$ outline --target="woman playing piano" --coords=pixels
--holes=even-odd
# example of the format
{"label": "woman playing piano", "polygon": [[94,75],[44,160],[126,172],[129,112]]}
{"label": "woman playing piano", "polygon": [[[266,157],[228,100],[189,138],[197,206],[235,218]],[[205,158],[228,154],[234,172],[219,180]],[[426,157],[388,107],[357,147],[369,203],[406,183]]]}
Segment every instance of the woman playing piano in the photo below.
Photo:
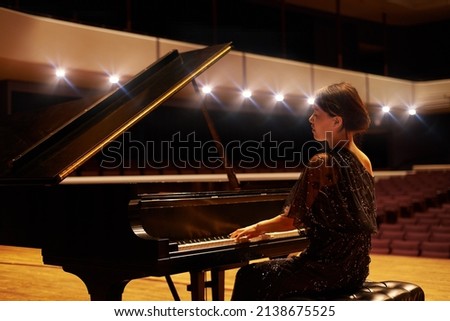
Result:
{"label": "woman playing piano", "polygon": [[325,142],[325,152],[319,153],[311,158],[301,177],[294,186],[280,215],[234,231],[230,236],[237,239],[252,238],[267,232],[283,231],[305,227],[309,241],[308,247],[297,256],[249,264],[241,268],[237,273],[231,300],[278,300],[291,296],[325,295],[329,293],[344,293],[353,291],[361,287],[369,273],[371,238],[371,234],[376,232],[376,213],[373,174],[370,161],[354,142],[354,136],[367,130],[370,120],[367,110],[355,88],[347,83],[338,83],[320,89],[316,95],[310,122],[314,139]]}

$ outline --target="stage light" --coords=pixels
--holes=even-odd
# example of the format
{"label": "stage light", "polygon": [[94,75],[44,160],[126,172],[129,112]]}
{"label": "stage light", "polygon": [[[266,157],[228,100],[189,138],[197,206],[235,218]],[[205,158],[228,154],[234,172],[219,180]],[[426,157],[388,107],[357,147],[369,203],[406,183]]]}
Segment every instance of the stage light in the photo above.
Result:
{"label": "stage light", "polygon": [[307,103],[310,105],[314,105],[315,101],[315,98],[314,97],[310,97],[307,99]]}
{"label": "stage light", "polygon": [[109,78],[109,82],[112,84],[116,84],[119,83],[119,77],[116,75],[111,75]]}
{"label": "stage light", "polygon": [[415,108],[409,108],[408,110],[408,114],[411,115],[416,115],[416,113],[417,113]]}
{"label": "stage light", "polygon": [[276,94],[275,96],[275,100],[278,102],[280,102],[284,100],[284,96],[281,94]]}
{"label": "stage light", "polygon": [[387,113],[390,112],[390,107],[386,105],[382,107],[382,109],[383,113]]}
{"label": "stage light", "polygon": [[59,68],[57,69],[56,69],[55,73],[56,77],[60,78],[64,78],[66,73],[64,69],[60,68]]}
{"label": "stage light", "polygon": [[250,98],[252,96],[252,92],[250,90],[246,89],[247,90],[243,90],[242,93],[243,97],[246,98]]}
{"label": "stage light", "polygon": [[205,85],[207,86],[203,86],[202,88],[202,92],[205,94],[209,94],[213,91],[212,90],[211,86]]}

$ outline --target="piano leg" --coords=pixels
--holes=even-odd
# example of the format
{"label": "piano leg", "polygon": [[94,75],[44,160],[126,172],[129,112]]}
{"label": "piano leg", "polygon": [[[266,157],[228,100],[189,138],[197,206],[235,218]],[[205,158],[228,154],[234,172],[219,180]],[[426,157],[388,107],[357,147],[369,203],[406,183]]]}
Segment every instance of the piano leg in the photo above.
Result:
{"label": "piano leg", "polygon": [[191,297],[192,301],[203,301],[205,298],[204,294],[205,290],[205,271],[190,271],[190,279],[191,283],[188,287],[188,291],[191,291]]}
{"label": "piano leg", "polygon": [[83,265],[70,265],[63,266],[63,270],[73,274],[80,278],[86,286],[90,295],[91,301],[121,301],[123,292],[125,287],[131,280],[143,277],[147,276],[146,275],[137,271],[134,274],[133,272],[119,269],[87,266]]}
{"label": "piano leg", "polygon": [[224,301],[225,283],[225,274],[224,270],[220,269],[212,269],[211,272],[211,279],[212,299],[215,301]]}
{"label": "piano leg", "polygon": [[173,297],[175,301],[180,301],[180,298],[177,291],[172,279],[170,275],[166,275],[165,278]]}
{"label": "piano leg", "polygon": [[188,290],[191,291],[191,297],[192,301],[201,301],[205,300],[205,289],[210,287],[212,292],[212,299],[215,301],[224,301],[224,295],[225,285],[224,287],[225,279],[225,273],[223,269],[211,269],[211,281],[205,281],[206,273],[205,271],[190,271],[190,277],[191,283],[188,287]]}

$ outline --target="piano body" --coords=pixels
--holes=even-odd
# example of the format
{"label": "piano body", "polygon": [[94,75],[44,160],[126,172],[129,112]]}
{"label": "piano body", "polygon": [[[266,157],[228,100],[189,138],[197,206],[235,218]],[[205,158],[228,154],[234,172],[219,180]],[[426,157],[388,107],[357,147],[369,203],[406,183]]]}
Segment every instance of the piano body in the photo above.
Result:
{"label": "piano body", "polygon": [[[120,300],[126,284],[133,279],[151,276],[165,276],[175,299],[179,299],[170,278],[174,273],[189,272],[191,277],[190,289],[193,300],[204,300],[204,287],[211,287],[214,300],[224,300],[224,271],[247,263],[257,258],[284,256],[306,247],[307,238],[297,230],[289,234],[269,235],[262,239],[239,243],[232,242],[224,236],[237,228],[274,215],[280,210],[289,190],[281,188],[261,189],[244,189],[194,192],[190,191],[155,193],[141,177],[132,178],[128,176],[114,179],[100,176],[94,180],[85,180],[81,177],[69,177],[75,170],[104,147],[159,106],[232,49],[230,43],[182,53],[175,50],[158,60],[121,87],[91,104],[80,108],[80,112],[20,152],[4,159],[0,173],[0,183],[2,215],[16,215],[26,234],[31,231],[33,246],[41,248],[44,264],[60,266],[67,272],[77,275],[86,285],[92,300]],[[6,134],[2,131],[3,139],[20,136],[20,133]],[[16,229],[11,232],[27,240],[27,235]],[[205,271],[211,271],[211,281],[205,281]],[[11,145],[22,147],[20,142],[11,141]]]}

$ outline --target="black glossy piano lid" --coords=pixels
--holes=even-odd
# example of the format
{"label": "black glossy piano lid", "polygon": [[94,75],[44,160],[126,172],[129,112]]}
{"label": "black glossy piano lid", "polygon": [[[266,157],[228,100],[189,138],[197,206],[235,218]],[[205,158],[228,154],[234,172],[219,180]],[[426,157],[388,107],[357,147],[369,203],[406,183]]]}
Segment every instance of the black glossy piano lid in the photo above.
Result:
{"label": "black glossy piano lid", "polygon": [[[125,84],[103,97],[93,102],[79,101],[78,113],[44,135],[30,135],[33,129],[27,128],[28,136],[37,139],[25,147],[24,141],[28,142],[14,124],[1,128],[0,135],[3,143],[11,149],[16,148],[23,148],[16,152],[4,153],[0,167],[0,184],[56,184],[69,175],[77,168],[98,152],[108,143],[115,139],[159,106],[225,55],[231,50],[231,43],[227,43],[181,53],[176,50],[170,52],[143,70]],[[51,114],[44,120],[51,126],[62,120],[51,118],[59,115]]]}

